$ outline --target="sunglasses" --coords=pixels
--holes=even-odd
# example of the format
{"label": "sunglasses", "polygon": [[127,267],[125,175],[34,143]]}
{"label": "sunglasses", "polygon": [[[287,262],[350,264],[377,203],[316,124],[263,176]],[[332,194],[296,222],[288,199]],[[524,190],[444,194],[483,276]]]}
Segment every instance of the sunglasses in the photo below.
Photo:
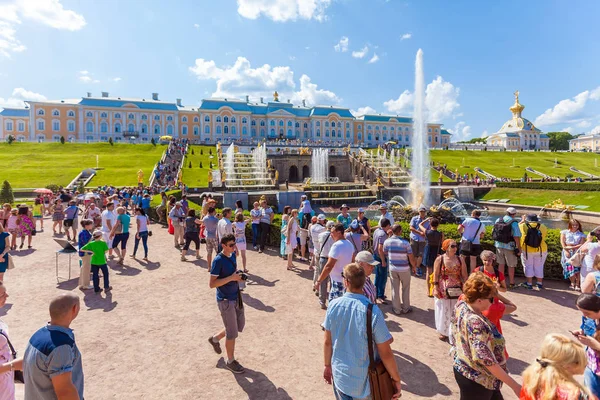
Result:
{"label": "sunglasses", "polygon": [[455,248],[459,247],[455,244],[453,245],[448,246],[451,248]]}
{"label": "sunglasses", "polygon": [[233,243],[229,243],[231,244],[227,244],[226,246],[231,248],[235,246],[237,244]]}

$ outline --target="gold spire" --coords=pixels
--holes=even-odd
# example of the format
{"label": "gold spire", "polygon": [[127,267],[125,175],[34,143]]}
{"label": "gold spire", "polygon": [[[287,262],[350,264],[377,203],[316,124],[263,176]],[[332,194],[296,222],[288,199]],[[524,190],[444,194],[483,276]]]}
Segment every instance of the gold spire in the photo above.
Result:
{"label": "gold spire", "polygon": [[275,91],[273,95],[274,99],[274,101],[278,102],[279,100],[279,95],[277,91]]}
{"label": "gold spire", "polygon": [[509,108],[512,113],[513,113],[514,117],[516,117],[520,118],[522,112],[525,107],[525,106],[519,103],[519,92],[518,90],[513,93],[515,97],[515,101],[514,105]]}

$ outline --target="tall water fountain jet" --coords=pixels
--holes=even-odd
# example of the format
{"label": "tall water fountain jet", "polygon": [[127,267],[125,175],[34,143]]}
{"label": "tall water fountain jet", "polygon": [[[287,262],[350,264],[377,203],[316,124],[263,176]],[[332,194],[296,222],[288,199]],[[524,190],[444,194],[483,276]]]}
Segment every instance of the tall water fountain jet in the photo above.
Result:
{"label": "tall water fountain jet", "polygon": [[311,162],[311,170],[312,168],[311,181],[313,183],[327,183],[329,179],[329,162],[328,155],[329,157],[328,149],[318,148],[312,149]]}
{"label": "tall water fountain jet", "polygon": [[423,53],[420,48],[417,53],[415,64],[415,83],[413,124],[411,170],[412,179],[410,185],[412,196],[411,200],[413,208],[417,208],[422,204],[427,204],[430,184],[429,163],[429,151],[428,147],[425,108],[425,87],[423,67]]}
{"label": "tall water fountain jet", "polygon": [[233,142],[232,142],[226,151],[226,155],[224,164],[224,170],[226,174],[226,181],[228,180],[232,181],[234,179],[235,167],[234,165],[235,161],[235,147]]}
{"label": "tall water fountain jet", "polygon": [[252,152],[252,158],[257,172],[260,177],[264,176],[267,171],[267,165],[266,148],[264,143],[256,148]]}

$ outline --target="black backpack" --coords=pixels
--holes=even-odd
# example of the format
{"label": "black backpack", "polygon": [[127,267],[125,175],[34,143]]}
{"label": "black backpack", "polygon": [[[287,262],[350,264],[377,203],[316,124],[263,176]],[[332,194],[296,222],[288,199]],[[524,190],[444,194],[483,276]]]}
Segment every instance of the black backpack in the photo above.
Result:
{"label": "black backpack", "polygon": [[509,243],[514,241],[512,230],[512,224],[516,221],[512,220],[507,224],[502,218],[494,224],[492,233],[492,237],[495,241],[503,243]]}
{"label": "black backpack", "polygon": [[541,253],[542,235],[540,229],[540,224],[538,223],[534,226],[532,226],[528,223],[526,223],[527,229],[524,242],[526,246],[537,249],[540,248]]}

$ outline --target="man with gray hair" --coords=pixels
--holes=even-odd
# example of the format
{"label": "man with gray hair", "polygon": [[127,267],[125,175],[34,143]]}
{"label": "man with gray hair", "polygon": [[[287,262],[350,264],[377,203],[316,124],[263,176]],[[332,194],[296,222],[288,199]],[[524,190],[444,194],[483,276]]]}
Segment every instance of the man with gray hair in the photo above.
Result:
{"label": "man with gray hair", "polygon": [[29,341],[23,360],[23,369],[25,381],[24,400],[84,399],[84,377],[81,358],[81,354],[76,346],[73,331],[69,326],[77,316],[80,309],[80,298],[73,293],[64,293],[51,300],[49,308],[50,322],[35,333]]}
{"label": "man with gray hair", "polygon": [[[314,272],[313,285],[317,283],[318,279],[322,272],[324,267],[327,263],[331,247],[335,241],[331,235],[331,230],[334,225],[334,221],[328,221],[325,226],[324,230],[318,234],[318,239],[315,243],[315,256],[318,261]],[[322,309],[327,309],[328,285],[328,281],[324,280],[316,287],[315,293],[319,298],[319,302]],[[319,217],[325,216],[321,214]],[[320,222],[324,222],[324,218]]]}

